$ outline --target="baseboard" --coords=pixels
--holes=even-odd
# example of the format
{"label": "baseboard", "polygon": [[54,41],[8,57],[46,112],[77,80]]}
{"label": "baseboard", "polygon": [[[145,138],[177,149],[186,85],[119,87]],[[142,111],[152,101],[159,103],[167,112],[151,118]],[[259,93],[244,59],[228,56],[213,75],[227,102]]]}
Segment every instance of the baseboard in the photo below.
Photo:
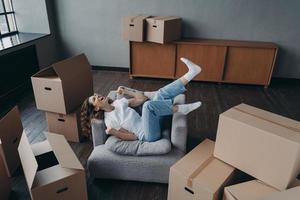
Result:
{"label": "baseboard", "polygon": [[92,69],[95,70],[100,70],[113,71],[128,72],[129,72],[129,68],[121,67],[117,67],[101,66],[92,66]]}

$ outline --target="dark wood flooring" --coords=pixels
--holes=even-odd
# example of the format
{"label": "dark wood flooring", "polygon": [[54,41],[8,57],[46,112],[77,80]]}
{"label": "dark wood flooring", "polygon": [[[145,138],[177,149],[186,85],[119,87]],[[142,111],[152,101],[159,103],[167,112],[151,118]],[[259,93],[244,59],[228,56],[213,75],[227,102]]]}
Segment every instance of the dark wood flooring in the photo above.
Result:
{"label": "dark wood flooring", "polygon": [[[267,89],[257,86],[234,85],[213,83],[193,82],[187,86],[187,102],[192,102],[198,100],[203,102],[202,106],[188,116],[188,126],[189,130],[188,139],[188,150],[192,149],[204,139],[208,138],[215,140],[218,121],[218,115],[231,107],[243,102],[300,121],[300,80],[283,80],[277,79],[272,81],[271,86]],[[88,178],[88,187],[89,199],[120,200],[124,199],[133,200],[137,199],[152,200],[167,199],[167,184],[146,183],[126,181],[104,180]],[[142,90],[156,90],[171,81],[169,80],[148,79],[138,78],[131,80],[126,72],[101,71],[94,71],[94,88],[96,93],[107,94],[109,90],[115,89],[119,86],[122,85]],[[48,128],[45,119],[45,113],[36,109],[34,99],[32,92],[28,92],[21,97],[17,101],[22,117],[22,123],[32,144],[46,139],[42,132]],[[21,168],[12,179],[12,187],[11,199],[30,199],[28,191]],[[92,144],[88,141],[80,143],[70,143],[84,167],[88,157],[92,150]]]}

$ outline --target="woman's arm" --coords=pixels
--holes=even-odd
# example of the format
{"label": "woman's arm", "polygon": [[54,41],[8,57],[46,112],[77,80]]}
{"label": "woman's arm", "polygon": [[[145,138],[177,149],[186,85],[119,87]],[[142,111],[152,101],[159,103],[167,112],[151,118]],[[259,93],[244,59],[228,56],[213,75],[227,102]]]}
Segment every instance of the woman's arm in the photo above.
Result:
{"label": "woman's arm", "polygon": [[131,133],[125,129],[121,128],[120,130],[115,130],[117,129],[111,128],[110,127],[106,129],[106,133],[109,135],[113,135],[121,139],[121,140],[130,141],[137,140],[138,138],[132,133]]}
{"label": "woman's arm", "polygon": [[117,91],[119,94],[124,95],[124,94],[129,96],[133,98],[128,99],[128,105],[131,107],[137,107],[141,105],[146,101],[149,99],[141,92],[136,92],[128,90],[127,89],[123,87],[119,87]]}

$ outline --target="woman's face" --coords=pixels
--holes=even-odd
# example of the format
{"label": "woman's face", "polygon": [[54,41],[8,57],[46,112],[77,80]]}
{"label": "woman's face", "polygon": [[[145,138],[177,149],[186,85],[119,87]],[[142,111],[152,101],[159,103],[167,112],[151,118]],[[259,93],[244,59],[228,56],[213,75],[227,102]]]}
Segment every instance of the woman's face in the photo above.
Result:
{"label": "woman's face", "polygon": [[109,105],[108,102],[108,98],[105,97],[101,95],[95,94],[91,97],[91,102],[93,105],[95,109],[96,110],[98,111],[99,109],[103,109]]}

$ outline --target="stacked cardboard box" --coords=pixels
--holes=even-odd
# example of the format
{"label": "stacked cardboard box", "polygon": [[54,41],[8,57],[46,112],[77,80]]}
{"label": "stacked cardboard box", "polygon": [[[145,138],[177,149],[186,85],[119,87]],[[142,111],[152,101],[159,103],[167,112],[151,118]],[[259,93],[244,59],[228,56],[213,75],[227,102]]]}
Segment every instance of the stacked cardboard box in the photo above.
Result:
{"label": "stacked cardboard box", "polygon": [[36,104],[38,109],[46,111],[46,115],[48,124],[48,130],[66,136],[67,140],[74,142],[79,142],[80,140],[81,129],[79,121],[80,121],[80,107],[85,99],[93,94],[93,83],[91,67],[85,55],[82,54],[56,63],[47,68],[40,71],[31,77]]}
{"label": "stacked cardboard box", "polygon": [[10,178],[13,174],[18,168],[20,164],[20,160],[17,149],[19,144],[23,129],[22,123],[21,121],[19,112],[17,106],[16,106],[3,117],[0,121],[0,157],[2,157],[4,166]]}
{"label": "stacked cardboard box", "polygon": [[159,16],[153,17],[145,15],[138,15],[134,16],[127,16],[123,18],[123,37],[125,40],[141,42],[146,41],[158,43],[162,44],[177,40],[181,38],[181,26],[182,22],[181,18],[172,16]]}
{"label": "stacked cardboard box", "polygon": [[221,198],[223,188],[233,182],[235,177],[235,168],[229,165],[218,159],[213,157],[214,146],[214,142],[207,139],[204,141],[170,168],[170,172],[169,181],[168,200],[183,200],[202,199],[213,200]]}
{"label": "stacked cardboard box", "polygon": [[[170,173],[169,192],[168,196],[169,200],[176,199],[220,199],[220,196],[208,195],[213,194],[211,188],[212,183],[218,183],[218,191],[220,194],[223,187],[229,184],[219,184],[222,182],[216,182],[215,174],[222,174],[223,170],[215,168],[214,172],[204,170],[208,165],[203,166],[203,159],[207,160],[208,152],[213,151],[214,159],[219,160],[226,165],[234,167],[258,179],[230,186],[225,188],[223,198],[225,200],[261,200],[273,195],[280,194],[281,199],[299,199],[300,195],[299,182],[296,178],[300,171],[300,122],[265,111],[245,104],[241,104],[230,109],[220,115],[219,120],[217,136],[215,147],[210,150],[206,150],[206,155],[204,150],[199,151],[199,146],[191,152],[194,159],[189,158],[190,153],[171,167]],[[190,175],[197,167],[194,166],[198,166],[200,170],[197,170],[196,183],[193,188],[189,187]],[[203,175],[198,176],[199,173]]]}

